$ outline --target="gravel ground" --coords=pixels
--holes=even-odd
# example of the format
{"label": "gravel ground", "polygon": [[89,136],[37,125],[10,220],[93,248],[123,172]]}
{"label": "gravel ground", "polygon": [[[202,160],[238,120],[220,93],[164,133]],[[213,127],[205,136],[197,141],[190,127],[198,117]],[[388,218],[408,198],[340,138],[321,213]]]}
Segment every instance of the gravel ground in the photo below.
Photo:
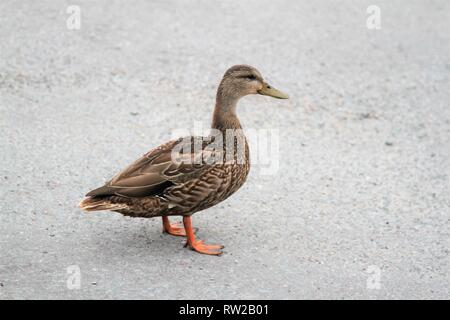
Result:
{"label": "gravel ground", "polygon": [[[450,128],[450,3],[446,1],[266,1],[102,1],[0,1],[0,182],[0,299],[100,298],[283,299],[315,298],[350,299],[449,298]],[[183,248],[182,239],[162,234],[160,219],[134,219],[108,212],[85,214],[76,207],[85,192],[98,186],[147,150],[165,141],[181,128],[191,129],[198,123],[209,126],[217,83],[226,69],[241,62],[256,66],[273,85],[291,94],[288,101],[258,96],[247,97],[240,102],[239,115],[245,128],[279,130],[278,171],[262,175],[261,165],[253,168],[247,183],[236,195],[219,205],[193,217],[201,238],[226,245],[223,257],[204,256]],[[368,30],[366,8],[373,3],[381,8],[381,30]],[[68,4],[81,7],[81,30],[69,30],[66,26]],[[81,278],[79,289],[67,283],[79,267]]]}

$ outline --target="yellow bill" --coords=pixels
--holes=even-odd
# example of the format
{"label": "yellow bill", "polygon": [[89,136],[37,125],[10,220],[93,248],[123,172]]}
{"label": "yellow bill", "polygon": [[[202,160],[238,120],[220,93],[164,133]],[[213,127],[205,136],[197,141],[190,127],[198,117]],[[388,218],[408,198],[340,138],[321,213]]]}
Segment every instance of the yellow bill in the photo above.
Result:
{"label": "yellow bill", "polygon": [[267,83],[263,83],[263,88],[259,90],[258,89],[258,94],[265,95],[280,99],[287,99],[290,97],[285,93],[281,92],[281,91],[274,88],[268,84]]}

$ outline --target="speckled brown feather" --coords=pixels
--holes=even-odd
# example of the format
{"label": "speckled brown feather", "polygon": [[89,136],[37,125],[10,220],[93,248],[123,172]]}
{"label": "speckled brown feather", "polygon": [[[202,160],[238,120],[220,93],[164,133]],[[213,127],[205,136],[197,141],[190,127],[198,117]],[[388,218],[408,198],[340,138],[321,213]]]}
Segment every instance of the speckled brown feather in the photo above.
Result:
{"label": "speckled brown feather", "polygon": [[[154,154],[170,153],[173,147],[180,143],[181,139],[166,144],[151,151],[115,177],[104,186],[87,193],[88,198],[79,205],[86,211],[110,210],[119,212],[129,216],[140,217],[149,217],[165,215],[190,215],[196,212],[210,207],[226,199],[244,183],[250,167],[248,159],[239,165],[236,160],[234,163],[181,165],[175,163],[169,159],[163,167],[159,161],[154,166],[152,161],[158,161],[159,157]],[[248,145],[245,140],[245,159],[249,157]],[[150,171],[151,175],[146,174]],[[124,179],[127,183],[123,183]]]}

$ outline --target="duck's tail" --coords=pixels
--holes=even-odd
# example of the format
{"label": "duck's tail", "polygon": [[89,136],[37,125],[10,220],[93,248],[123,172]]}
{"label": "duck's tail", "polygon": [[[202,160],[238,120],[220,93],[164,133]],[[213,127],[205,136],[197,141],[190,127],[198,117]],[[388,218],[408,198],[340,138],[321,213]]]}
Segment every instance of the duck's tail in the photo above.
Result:
{"label": "duck's tail", "polygon": [[106,210],[113,211],[117,210],[126,209],[128,206],[124,203],[113,203],[106,197],[89,197],[82,200],[79,204],[79,206],[82,210],[87,211],[99,211]]}

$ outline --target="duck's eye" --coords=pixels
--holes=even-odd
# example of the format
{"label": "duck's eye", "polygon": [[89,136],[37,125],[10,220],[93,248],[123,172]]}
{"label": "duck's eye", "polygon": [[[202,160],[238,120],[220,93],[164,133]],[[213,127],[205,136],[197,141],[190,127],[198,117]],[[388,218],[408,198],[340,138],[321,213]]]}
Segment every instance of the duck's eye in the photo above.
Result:
{"label": "duck's eye", "polygon": [[247,78],[251,80],[255,80],[257,78],[253,75],[248,75]]}

